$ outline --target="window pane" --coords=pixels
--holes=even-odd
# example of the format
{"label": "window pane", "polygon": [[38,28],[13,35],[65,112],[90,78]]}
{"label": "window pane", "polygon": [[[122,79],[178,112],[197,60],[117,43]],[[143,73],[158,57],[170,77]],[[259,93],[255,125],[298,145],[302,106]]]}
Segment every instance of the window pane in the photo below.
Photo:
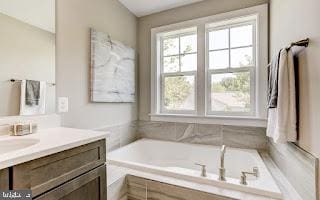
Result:
{"label": "window pane", "polygon": [[229,51],[227,50],[223,50],[219,51],[215,51],[209,52],[209,65],[210,69],[219,69],[228,68],[229,66]]}
{"label": "window pane", "polygon": [[253,66],[253,55],[252,57],[253,52],[252,47],[247,47],[249,48],[245,48],[231,49],[231,67],[236,68],[240,67]]}
{"label": "window pane", "polygon": [[219,30],[210,32],[209,35],[209,50],[213,50],[220,49],[228,48],[229,47],[229,43],[228,34],[229,30],[227,29],[222,29],[224,30]]}
{"label": "window pane", "polygon": [[163,63],[163,67],[164,73],[173,72],[178,72],[179,70],[179,56],[171,56],[169,57],[164,57]]}
{"label": "window pane", "polygon": [[179,53],[179,38],[171,38],[163,40],[163,54],[164,56],[173,55],[178,55]]}
{"label": "window pane", "polygon": [[211,107],[212,111],[235,112],[250,112],[250,72],[242,72],[240,73],[233,73],[215,74],[211,75]]}
{"label": "window pane", "polygon": [[230,43],[231,47],[236,47],[252,45],[252,40],[253,32],[252,34],[253,26],[251,25],[245,25],[247,26],[243,26],[232,28],[230,30]]}
{"label": "window pane", "polygon": [[188,53],[192,53],[197,52],[197,35],[189,35],[187,36],[182,36],[180,39],[180,43],[181,47],[180,52],[181,54]]}
{"label": "window pane", "polygon": [[193,76],[176,76],[174,77],[165,77],[164,84],[164,105],[166,110],[194,110],[195,108],[195,77]]}
{"label": "window pane", "polygon": [[191,71],[196,71],[197,69],[197,54],[188,54],[184,56],[181,56],[181,70],[182,72]]}

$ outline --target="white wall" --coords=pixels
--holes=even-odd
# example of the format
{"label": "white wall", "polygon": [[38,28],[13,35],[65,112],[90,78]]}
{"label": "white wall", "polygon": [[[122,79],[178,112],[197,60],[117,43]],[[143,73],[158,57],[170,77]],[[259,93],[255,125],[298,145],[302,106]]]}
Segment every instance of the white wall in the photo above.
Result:
{"label": "white wall", "polygon": [[319,22],[320,16],[320,0],[271,0],[270,15],[271,16],[270,23],[270,54],[273,55],[282,47],[287,45],[294,41],[306,38],[310,38],[310,46],[303,51],[300,55],[299,68],[299,84],[300,92],[299,97],[300,105],[299,103],[300,117],[299,130],[300,138],[298,144],[304,149],[319,158],[320,156],[320,125],[319,121],[320,109],[320,91],[319,87],[320,75],[320,26]]}
{"label": "white wall", "polygon": [[110,34],[112,38],[120,41],[136,49],[136,34],[137,20],[135,16],[131,13],[117,0],[57,0],[57,28],[56,26],[57,42],[57,96],[62,96],[69,97],[69,112],[62,115],[62,123],[64,126],[80,128],[98,128],[108,126],[123,124],[137,119],[137,103],[91,103],[89,93],[90,83],[89,85],[90,69],[90,32],[89,28],[92,27]]}
{"label": "white wall", "polygon": [[[51,83],[55,83],[55,35],[52,33],[41,29],[0,13],[0,22],[1,26],[0,31],[0,93],[0,116],[14,116],[19,115],[20,103],[20,86],[19,82],[15,83],[8,82],[11,78],[18,79],[43,80]],[[46,113],[55,113],[55,87],[47,87],[46,108]]]}
{"label": "white wall", "polygon": [[180,22],[189,20],[213,15],[230,11],[267,3],[270,1],[268,0],[208,0],[202,2],[188,5],[154,14],[147,16],[139,18],[138,25],[139,58],[139,87],[140,91],[139,98],[139,120],[149,120],[150,108],[150,101],[151,103],[150,95],[151,79],[150,81],[151,71],[151,28],[167,25]]}

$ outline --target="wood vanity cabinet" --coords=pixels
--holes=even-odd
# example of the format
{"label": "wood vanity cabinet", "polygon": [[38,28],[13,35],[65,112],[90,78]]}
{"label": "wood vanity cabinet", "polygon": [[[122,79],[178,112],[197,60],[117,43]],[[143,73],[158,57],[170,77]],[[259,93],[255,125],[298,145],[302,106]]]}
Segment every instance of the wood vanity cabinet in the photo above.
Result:
{"label": "wood vanity cabinet", "polygon": [[106,200],[106,169],[104,165],[91,171],[72,180],[44,194],[33,199],[35,200],[57,200],[55,199],[64,200]]}
{"label": "wood vanity cabinet", "polygon": [[9,190],[9,170],[7,169],[2,169],[4,170],[0,170],[0,190]]}
{"label": "wood vanity cabinet", "polygon": [[106,160],[106,149],[105,140],[101,140],[96,142],[91,143],[58,153],[34,160],[12,167],[12,189],[31,189],[34,200],[106,200],[106,168],[105,164]]}

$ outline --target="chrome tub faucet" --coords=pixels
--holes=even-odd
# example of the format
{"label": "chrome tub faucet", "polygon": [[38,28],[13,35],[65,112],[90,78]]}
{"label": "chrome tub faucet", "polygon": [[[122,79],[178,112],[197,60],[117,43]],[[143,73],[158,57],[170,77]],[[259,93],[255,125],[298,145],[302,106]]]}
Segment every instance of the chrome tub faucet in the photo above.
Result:
{"label": "chrome tub faucet", "polygon": [[194,164],[201,167],[201,176],[203,177],[207,177],[206,165],[198,163],[196,163]]}
{"label": "chrome tub faucet", "polygon": [[222,181],[226,181],[225,174],[224,162],[224,158],[226,150],[226,146],[224,145],[222,145],[220,152],[220,160],[219,175],[219,180]]}
{"label": "chrome tub faucet", "polygon": [[247,182],[247,175],[252,175],[256,177],[257,179],[259,176],[259,171],[258,167],[254,167],[252,171],[253,172],[249,172],[243,171],[240,173],[242,174],[240,180],[240,184],[245,185],[249,184]]}

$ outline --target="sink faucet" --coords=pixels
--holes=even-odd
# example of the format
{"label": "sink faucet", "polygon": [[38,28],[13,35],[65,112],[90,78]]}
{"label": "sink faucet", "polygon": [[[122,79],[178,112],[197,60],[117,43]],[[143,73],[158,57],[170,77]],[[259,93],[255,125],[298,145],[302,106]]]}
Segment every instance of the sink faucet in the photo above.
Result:
{"label": "sink faucet", "polygon": [[226,181],[225,176],[224,160],[224,158],[226,150],[226,146],[224,145],[222,145],[220,152],[220,161],[219,176],[219,180],[222,181]]}

